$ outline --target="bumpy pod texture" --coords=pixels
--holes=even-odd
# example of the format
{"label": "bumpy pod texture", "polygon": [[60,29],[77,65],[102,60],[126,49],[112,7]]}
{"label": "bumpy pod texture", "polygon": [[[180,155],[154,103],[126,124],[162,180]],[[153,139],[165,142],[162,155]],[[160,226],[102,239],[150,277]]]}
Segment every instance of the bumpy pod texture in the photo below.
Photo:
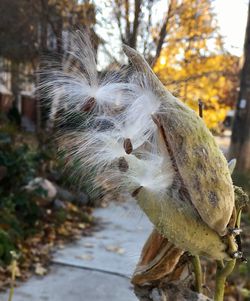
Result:
{"label": "bumpy pod texture", "polygon": [[[232,183],[226,160],[200,117],[165,89],[142,57],[134,49],[124,46],[124,50],[133,66],[105,75],[101,80],[97,71],[95,54],[91,47],[88,37],[81,33],[72,34],[71,47],[62,63],[43,72],[40,90],[52,100],[51,119],[58,119],[77,114],[85,114],[84,122],[70,130],[63,129],[61,141],[65,148],[70,161],[74,160],[81,171],[89,170],[89,174],[101,175],[104,182],[115,182],[117,191],[130,192],[138,201],[140,206],[159,231],[177,246],[194,254],[202,254],[219,259],[226,258],[225,246],[221,238],[225,233],[234,205],[234,196]],[[100,178],[96,184],[100,184]]]}

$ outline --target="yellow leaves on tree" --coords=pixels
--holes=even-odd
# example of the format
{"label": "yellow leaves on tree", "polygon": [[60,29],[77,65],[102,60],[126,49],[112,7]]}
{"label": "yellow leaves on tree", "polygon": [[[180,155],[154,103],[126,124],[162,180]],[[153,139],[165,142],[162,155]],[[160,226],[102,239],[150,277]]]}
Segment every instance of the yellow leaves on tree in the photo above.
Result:
{"label": "yellow leaves on tree", "polygon": [[189,105],[193,109],[198,111],[198,100],[200,99],[204,104],[204,119],[208,127],[215,130],[224,119],[228,111],[233,105],[236,98],[238,79],[238,57],[232,55],[223,51],[223,42],[218,32],[210,1],[206,0],[197,1],[193,0],[181,0],[175,8],[175,12],[168,25],[167,30],[168,34],[160,57],[154,67],[154,70],[167,88]]}

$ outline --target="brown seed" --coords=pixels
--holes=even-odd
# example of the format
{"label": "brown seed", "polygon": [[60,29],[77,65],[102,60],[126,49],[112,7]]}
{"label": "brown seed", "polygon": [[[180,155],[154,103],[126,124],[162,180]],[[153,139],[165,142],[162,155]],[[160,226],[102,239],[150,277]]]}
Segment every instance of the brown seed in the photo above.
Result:
{"label": "brown seed", "polygon": [[133,150],[133,148],[131,140],[128,138],[127,137],[124,141],[123,145],[126,153],[129,154],[131,154]]}
{"label": "brown seed", "polygon": [[203,106],[204,108],[203,103],[200,99],[198,102],[199,110],[199,115],[202,119],[203,117]]}
{"label": "brown seed", "polygon": [[87,100],[87,102],[83,105],[82,110],[82,111],[87,112],[91,111],[94,107],[96,104],[95,98],[91,97],[91,98]]}
{"label": "brown seed", "polygon": [[126,161],[124,157],[120,157],[119,160],[118,164],[119,168],[120,171],[122,172],[126,172],[129,168],[128,162]]}
{"label": "brown seed", "polygon": [[144,186],[141,186],[139,187],[132,192],[132,197],[136,197],[140,191],[143,187]]}

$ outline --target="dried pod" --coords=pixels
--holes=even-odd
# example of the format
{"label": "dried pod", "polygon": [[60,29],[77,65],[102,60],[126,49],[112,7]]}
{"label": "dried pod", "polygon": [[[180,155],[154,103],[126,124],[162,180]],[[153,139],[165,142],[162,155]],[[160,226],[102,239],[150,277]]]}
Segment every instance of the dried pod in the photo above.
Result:
{"label": "dried pod", "polygon": [[[160,109],[152,117],[158,128],[158,142],[170,157],[176,176],[178,185],[173,185],[172,189],[164,196],[162,201],[157,200],[154,194],[141,189],[137,197],[140,205],[160,232],[179,247],[190,251],[194,254],[206,254],[212,257],[217,258],[225,256],[225,246],[220,237],[227,233],[227,225],[231,217],[234,206],[234,192],[231,177],[227,163],[214,138],[200,117],[192,110],[167,91],[140,54],[128,46],[124,46],[124,51],[136,69],[147,76],[156,94],[162,102]],[[178,192],[184,187],[187,193],[185,197]],[[166,211],[166,214],[159,214]]]}

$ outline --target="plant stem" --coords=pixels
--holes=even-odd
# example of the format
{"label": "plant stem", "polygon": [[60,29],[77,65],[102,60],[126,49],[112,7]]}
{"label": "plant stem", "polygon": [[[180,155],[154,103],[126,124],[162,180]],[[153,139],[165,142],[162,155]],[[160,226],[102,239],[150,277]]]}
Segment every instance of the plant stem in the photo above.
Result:
{"label": "plant stem", "polygon": [[192,258],[192,262],[194,270],[195,278],[195,288],[196,292],[201,293],[202,293],[202,271],[201,266],[200,259],[198,255],[194,255]]}
{"label": "plant stem", "polygon": [[12,272],[11,279],[11,285],[9,294],[8,301],[12,301],[12,300],[14,293],[15,280],[16,272],[17,263],[16,259],[13,259],[11,266],[11,274]]}
{"label": "plant stem", "polygon": [[222,268],[221,264],[217,263],[216,282],[215,293],[214,297],[214,301],[223,301],[224,297],[224,292],[226,279],[232,272],[235,266],[236,260],[237,259],[232,259],[234,260],[229,261],[224,265],[226,266]]}

